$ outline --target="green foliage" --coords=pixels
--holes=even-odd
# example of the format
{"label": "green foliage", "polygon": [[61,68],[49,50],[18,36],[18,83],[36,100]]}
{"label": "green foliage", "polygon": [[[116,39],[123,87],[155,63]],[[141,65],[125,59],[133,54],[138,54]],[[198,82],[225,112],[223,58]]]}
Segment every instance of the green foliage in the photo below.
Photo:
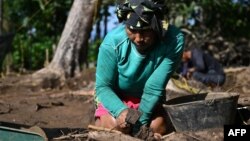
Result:
{"label": "green foliage", "polygon": [[50,38],[45,36],[41,38],[33,39],[30,37],[25,36],[18,34],[13,42],[14,46],[13,59],[13,69],[17,70],[21,68],[24,68],[32,70],[37,69],[39,69],[44,66],[45,59],[46,53],[46,49],[48,50],[50,55],[48,59],[51,59],[52,57],[52,50],[53,42]]}
{"label": "green foliage", "polygon": [[188,0],[184,1],[180,0],[178,1],[168,0],[167,4],[170,10],[169,16],[172,23],[178,26],[183,27],[187,26],[187,19],[192,17],[193,12],[195,8],[199,7],[202,11],[202,22],[192,27],[188,27],[194,32],[198,32],[198,30],[202,30],[206,29],[206,33],[216,34],[220,35],[231,40],[236,40],[240,38],[250,38],[250,25],[247,23],[250,23],[250,0],[247,5],[239,2],[234,4],[231,0],[222,0],[218,1],[214,0],[202,0],[194,1]]}
{"label": "green foliage", "polygon": [[245,29],[250,29],[250,24],[249,26],[250,19],[248,15],[250,14],[250,6],[247,6],[243,4],[236,3],[232,3],[232,2],[227,0],[219,1],[210,1],[204,0],[200,3],[203,8],[205,16],[205,20],[206,26],[214,32],[218,31],[219,28],[220,30],[220,34],[225,37],[230,38],[239,38],[243,37],[248,38],[250,37],[250,33]]}
{"label": "green foliage", "polygon": [[92,43],[90,45],[88,53],[88,61],[91,62],[95,62],[97,60],[98,50],[100,45],[102,41],[102,39],[98,39],[96,40]]}
{"label": "green foliage", "polygon": [[[15,37],[13,43],[13,52],[12,50],[13,58],[13,62],[12,66],[14,70],[22,68],[31,69],[35,69],[42,68],[45,60],[45,53],[46,49],[49,50],[49,53],[52,54],[52,45],[57,43],[60,36],[64,27],[72,2],[72,0],[63,0],[65,1],[57,0],[10,0],[4,0],[4,20],[7,21],[7,25],[9,30],[6,32],[11,32],[15,33]],[[51,59],[51,55],[49,59]]]}
{"label": "green foliage", "polygon": [[[3,0],[4,4],[4,14],[5,28],[6,32],[12,32],[16,34],[13,43],[13,48],[12,52],[13,58],[13,62],[12,67],[16,70],[24,68],[29,69],[38,69],[43,67],[45,59],[45,51],[49,49],[49,59],[52,59],[52,45],[57,44],[63,29],[71,6],[73,1],[71,0]],[[237,40],[240,38],[250,39],[250,8],[249,4],[236,3],[232,3],[231,0],[222,0],[218,1],[214,0],[167,0],[166,3],[169,9],[168,15],[169,17],[170,23],[174,24],[180,27],[186,27],[194,33],[199,33],[204,32],[208,35],[215,34],[220,35],[231,40]],[[99,46],[102,40],[103,39],[99,39],[89,45],[88,54],[88,61],[96,61]],[[192,26],[187,24],[187,20],[193,16],[193,10],[198,7],[202,9],[202,21],[199,23]],[[100,7],[102,8],[106,5],[113,5],[117,0],[105,0]]]}

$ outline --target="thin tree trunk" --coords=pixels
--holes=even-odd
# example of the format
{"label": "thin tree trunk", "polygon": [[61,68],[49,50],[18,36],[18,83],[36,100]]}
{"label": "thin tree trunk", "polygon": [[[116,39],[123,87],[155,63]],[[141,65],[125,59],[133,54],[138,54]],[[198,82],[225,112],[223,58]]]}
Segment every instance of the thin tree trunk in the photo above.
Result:
{"label": "thin tree trunk", "polygon": [[107,33],[107,30],[108,26],[107,28],[108,24],[108,15],[109,17],[108,5],[107,5],[105,6],[104,7],[104,37]]}
{"label": "thin tree trunk", "polygon": [[3,33],[3,0],[0,0],[0,35],[4,34]]}
{"label": "thin tree trunk", "polygon": [[54,56],[50,64],[45,68],[32,75],[37,78],[37,77],[41,78],[42,83],[44,79],[48,80],[52,80],[63,81],[67,78],[77,76],[80,72],[80,66],[79,61],[80,51],[82,47],[86,47],[88,41],[89,35],[92,29],[94,9],[96,0],[74,0],[73,4],[71,8],[70,12],[63,31]]}

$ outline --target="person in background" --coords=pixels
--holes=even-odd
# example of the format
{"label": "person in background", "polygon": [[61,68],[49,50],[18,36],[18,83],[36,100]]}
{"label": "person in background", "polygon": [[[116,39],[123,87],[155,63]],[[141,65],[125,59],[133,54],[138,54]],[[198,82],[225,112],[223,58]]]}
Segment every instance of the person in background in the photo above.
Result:
{"label": "person in background", "polygon": [[[95,113],[95,125],[98,126],[121,131],[144,140],[157,139],[168,132],[170,128],[169,124],[166,120],[167,115],[161,103],[165,100],[165,87],[172,74],[180,63],[183,50],[184,36],[179,29],[172,25],[169,25],[164,18],[165,8],[164,0],[128,0],[117,5],[117,15],[120,22],[123,22],[107,34],[100,46],[97,63],[96,74],[96,81],[95,94],[97,105]],[[138,115],[138,120],[133,124],[130,120],[135,119]]]}
{"label": "person in background", "polygon": [[190,49],[185,49],[183,53],[181,65],[180,70],[180,74],[186,78],[189,79],[193,78],[194,79],[201,82],[206,85],[214,87],[215,86],[221,86],[224,84],[225,80],[225,75],[223,67],[219,62],[219,61],[214,58],[210,55],[202,51],[201,49],[197,48],[194,48]]}

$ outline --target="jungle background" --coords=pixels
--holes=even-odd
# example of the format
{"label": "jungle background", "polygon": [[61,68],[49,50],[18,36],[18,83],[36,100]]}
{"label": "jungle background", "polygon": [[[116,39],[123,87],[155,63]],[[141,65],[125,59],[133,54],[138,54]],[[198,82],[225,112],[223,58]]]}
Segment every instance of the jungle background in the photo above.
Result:
{"label": "jungle background", "polygon": [[[88,1],[82,0],[21,0],[0,0],[0,99],[0,120],[2,125],[12,123],[29,126],[36,125],[46,130],[47,135],[50,139],[62,133],[72,132],[73,129],[79,131],[86,129],[88,124],[93,122],[93,101],[93,96],[95,77],[95,68],[98,52],[98,47],[107,33],[119,23],[115,15],[115,6],[118,1],[112,0],[92,0]],[[236,91],[249,98],[250,89],[249,85],[250,80],[249,76],[250,72],[249,66],[250,62],[250,0],[223,0],[219,1],[211,0],[166,0],[166,4],[168,8],[166,12],[169,23],[177,26],[185,33],[186,37],[185,46],[190,47],[196,46],[211,54],[222,63],[225,68],[227,75],[227,80],[222,89],[226,91]]]}

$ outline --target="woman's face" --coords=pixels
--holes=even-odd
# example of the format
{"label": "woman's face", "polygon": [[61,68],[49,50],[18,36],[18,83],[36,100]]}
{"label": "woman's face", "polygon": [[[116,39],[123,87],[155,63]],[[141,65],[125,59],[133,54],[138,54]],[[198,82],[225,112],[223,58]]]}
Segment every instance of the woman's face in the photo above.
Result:
{"label": "woman's face", "polygon": [[155,41],[156,37],[156,35],[154,31],[150,29],[146,30],[137,30],[131,29],[127,27],[126,26],[126,31],[128,36],[130,40],[136,44],[136,48],[139,53],[144,54],[151,49],[151,47]]}

